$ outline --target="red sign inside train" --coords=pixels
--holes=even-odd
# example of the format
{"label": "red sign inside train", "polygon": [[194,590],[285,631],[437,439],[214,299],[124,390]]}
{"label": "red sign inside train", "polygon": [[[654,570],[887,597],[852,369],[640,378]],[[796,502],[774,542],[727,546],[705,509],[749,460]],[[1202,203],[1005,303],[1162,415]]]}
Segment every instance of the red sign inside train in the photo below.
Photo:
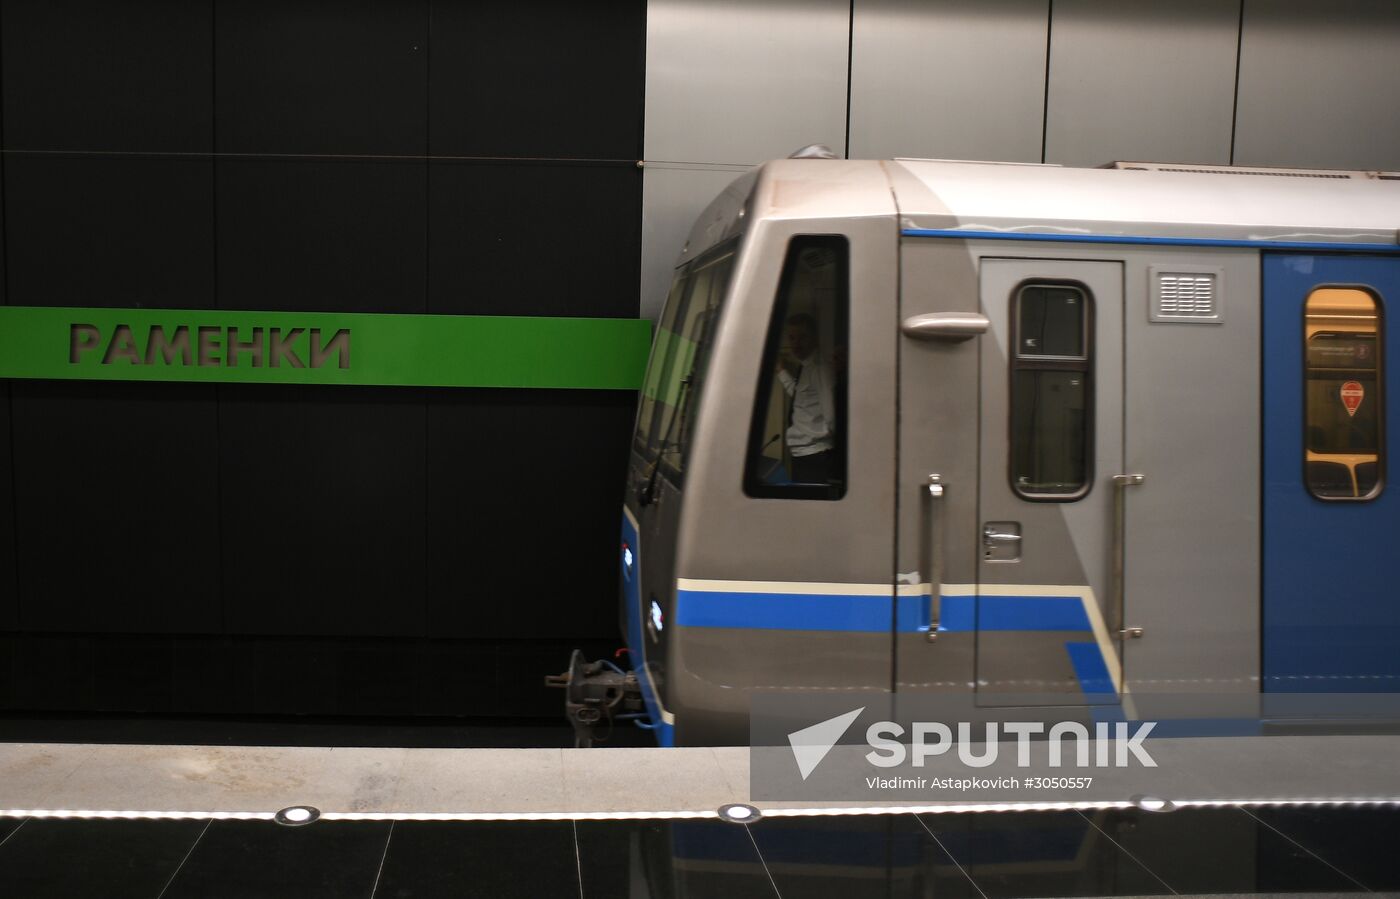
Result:
{"label": "red sign inside train", "polygon": [[1364,397],[1364,387],[1360,382],[1353,380],[1345,382],[1340,389],[1340,396],[1349,416],[1354,416]]}

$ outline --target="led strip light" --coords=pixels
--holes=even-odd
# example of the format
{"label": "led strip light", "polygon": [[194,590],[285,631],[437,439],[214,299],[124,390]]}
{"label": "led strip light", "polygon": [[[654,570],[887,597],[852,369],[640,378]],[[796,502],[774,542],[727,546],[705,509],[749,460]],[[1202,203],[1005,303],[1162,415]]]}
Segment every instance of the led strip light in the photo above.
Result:
{"label": "led strip light", "polygon": [[[1153,811],[1154,800],[1146,797],[1140,799],[1069,802],[1004,802],[917,804],[886,806],[772,807],[756,806],[764,818],[777,817],[858,816],[897,814],[936,814],[1134,809]],[[320,821],[553,821],[576,820],[673,820],[722,819],[719,810],[657,811],[526,812],[322,812]],[[175,819],[275,821],[278,811],[160,811],[112,810],[0,809],[0,818],[158,820]],[[1214,799],[1171,799],[1168,804],[1176,808],[1214,808],[1240,806],[1286,806],[1373,807],[1400,806],[1400,798]]]}

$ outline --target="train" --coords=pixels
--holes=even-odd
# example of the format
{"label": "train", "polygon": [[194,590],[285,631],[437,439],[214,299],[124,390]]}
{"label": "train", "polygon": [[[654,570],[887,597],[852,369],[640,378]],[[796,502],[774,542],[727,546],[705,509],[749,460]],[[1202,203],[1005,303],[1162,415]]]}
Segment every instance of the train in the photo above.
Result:
{"label": "train", "polygon": [[1395,459],[1386,435],[1400,388],[1400,367],[1388,364],[1397,325],[1385,306],[1400,294],[1400,174],[1128,162],[1096,168],[936,160],[844,160],[818,148],[763,165],[733,182],[700,216],[679,256],[639,397],[618,546],[621,618],[630,670],[574,662],[576,727],[631,709],[662,745],[745,744],[754,693],[963,694],[984,707],[1079,709],[1149,693],[1394,692],[1400,689],[1400,592],[1391,588],[1390,554],[1400,545],[1400,495],[1386,481]]}

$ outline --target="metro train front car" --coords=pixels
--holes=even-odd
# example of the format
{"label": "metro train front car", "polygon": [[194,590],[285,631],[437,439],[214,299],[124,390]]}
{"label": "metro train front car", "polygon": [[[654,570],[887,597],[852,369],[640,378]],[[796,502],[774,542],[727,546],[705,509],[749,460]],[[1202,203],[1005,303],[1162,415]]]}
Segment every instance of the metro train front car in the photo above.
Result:
{"label": "metro train front car", "polygon": [[1120,163],[1103,169],[911,160],[881,162],[804,158],[772,162],[736,181],[699,218],[677,265],[641,391],[628,473],[618,559],[629,672],[577,660],[566,682],[580,740],[618,716],[644,720],[662,745],[747,744],[750,696],[763,690],[898,695],[957,692],[987,706],[1104,706],[1135,692],[1395,691],[1400,682],[1400,609],[1384,582],[1384,562],[1400,528],[1400,499],[1389,486],[1385,420],[1400,386],[1385,357],[1394,327],[1385,303],[1400,294],[1400,180],[1386,173],[1315,172]]}

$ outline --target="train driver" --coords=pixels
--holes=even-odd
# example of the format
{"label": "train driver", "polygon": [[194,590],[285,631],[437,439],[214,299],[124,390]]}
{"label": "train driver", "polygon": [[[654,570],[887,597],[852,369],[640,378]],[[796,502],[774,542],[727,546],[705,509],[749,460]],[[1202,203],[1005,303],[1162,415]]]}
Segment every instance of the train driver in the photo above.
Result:
{"label": "train driver", "polygon": [[833,430],[835,423],[834,391],[836,374],[830,361],[823,358],[819,351],[819,332],[816,317],[806,312],[792,315],[786,323],[786,348],[779,356],[777,376],[789,400],[789,409],[784,445],[791,460],[791,479],[794,483],[829,484],[835,472]]}

